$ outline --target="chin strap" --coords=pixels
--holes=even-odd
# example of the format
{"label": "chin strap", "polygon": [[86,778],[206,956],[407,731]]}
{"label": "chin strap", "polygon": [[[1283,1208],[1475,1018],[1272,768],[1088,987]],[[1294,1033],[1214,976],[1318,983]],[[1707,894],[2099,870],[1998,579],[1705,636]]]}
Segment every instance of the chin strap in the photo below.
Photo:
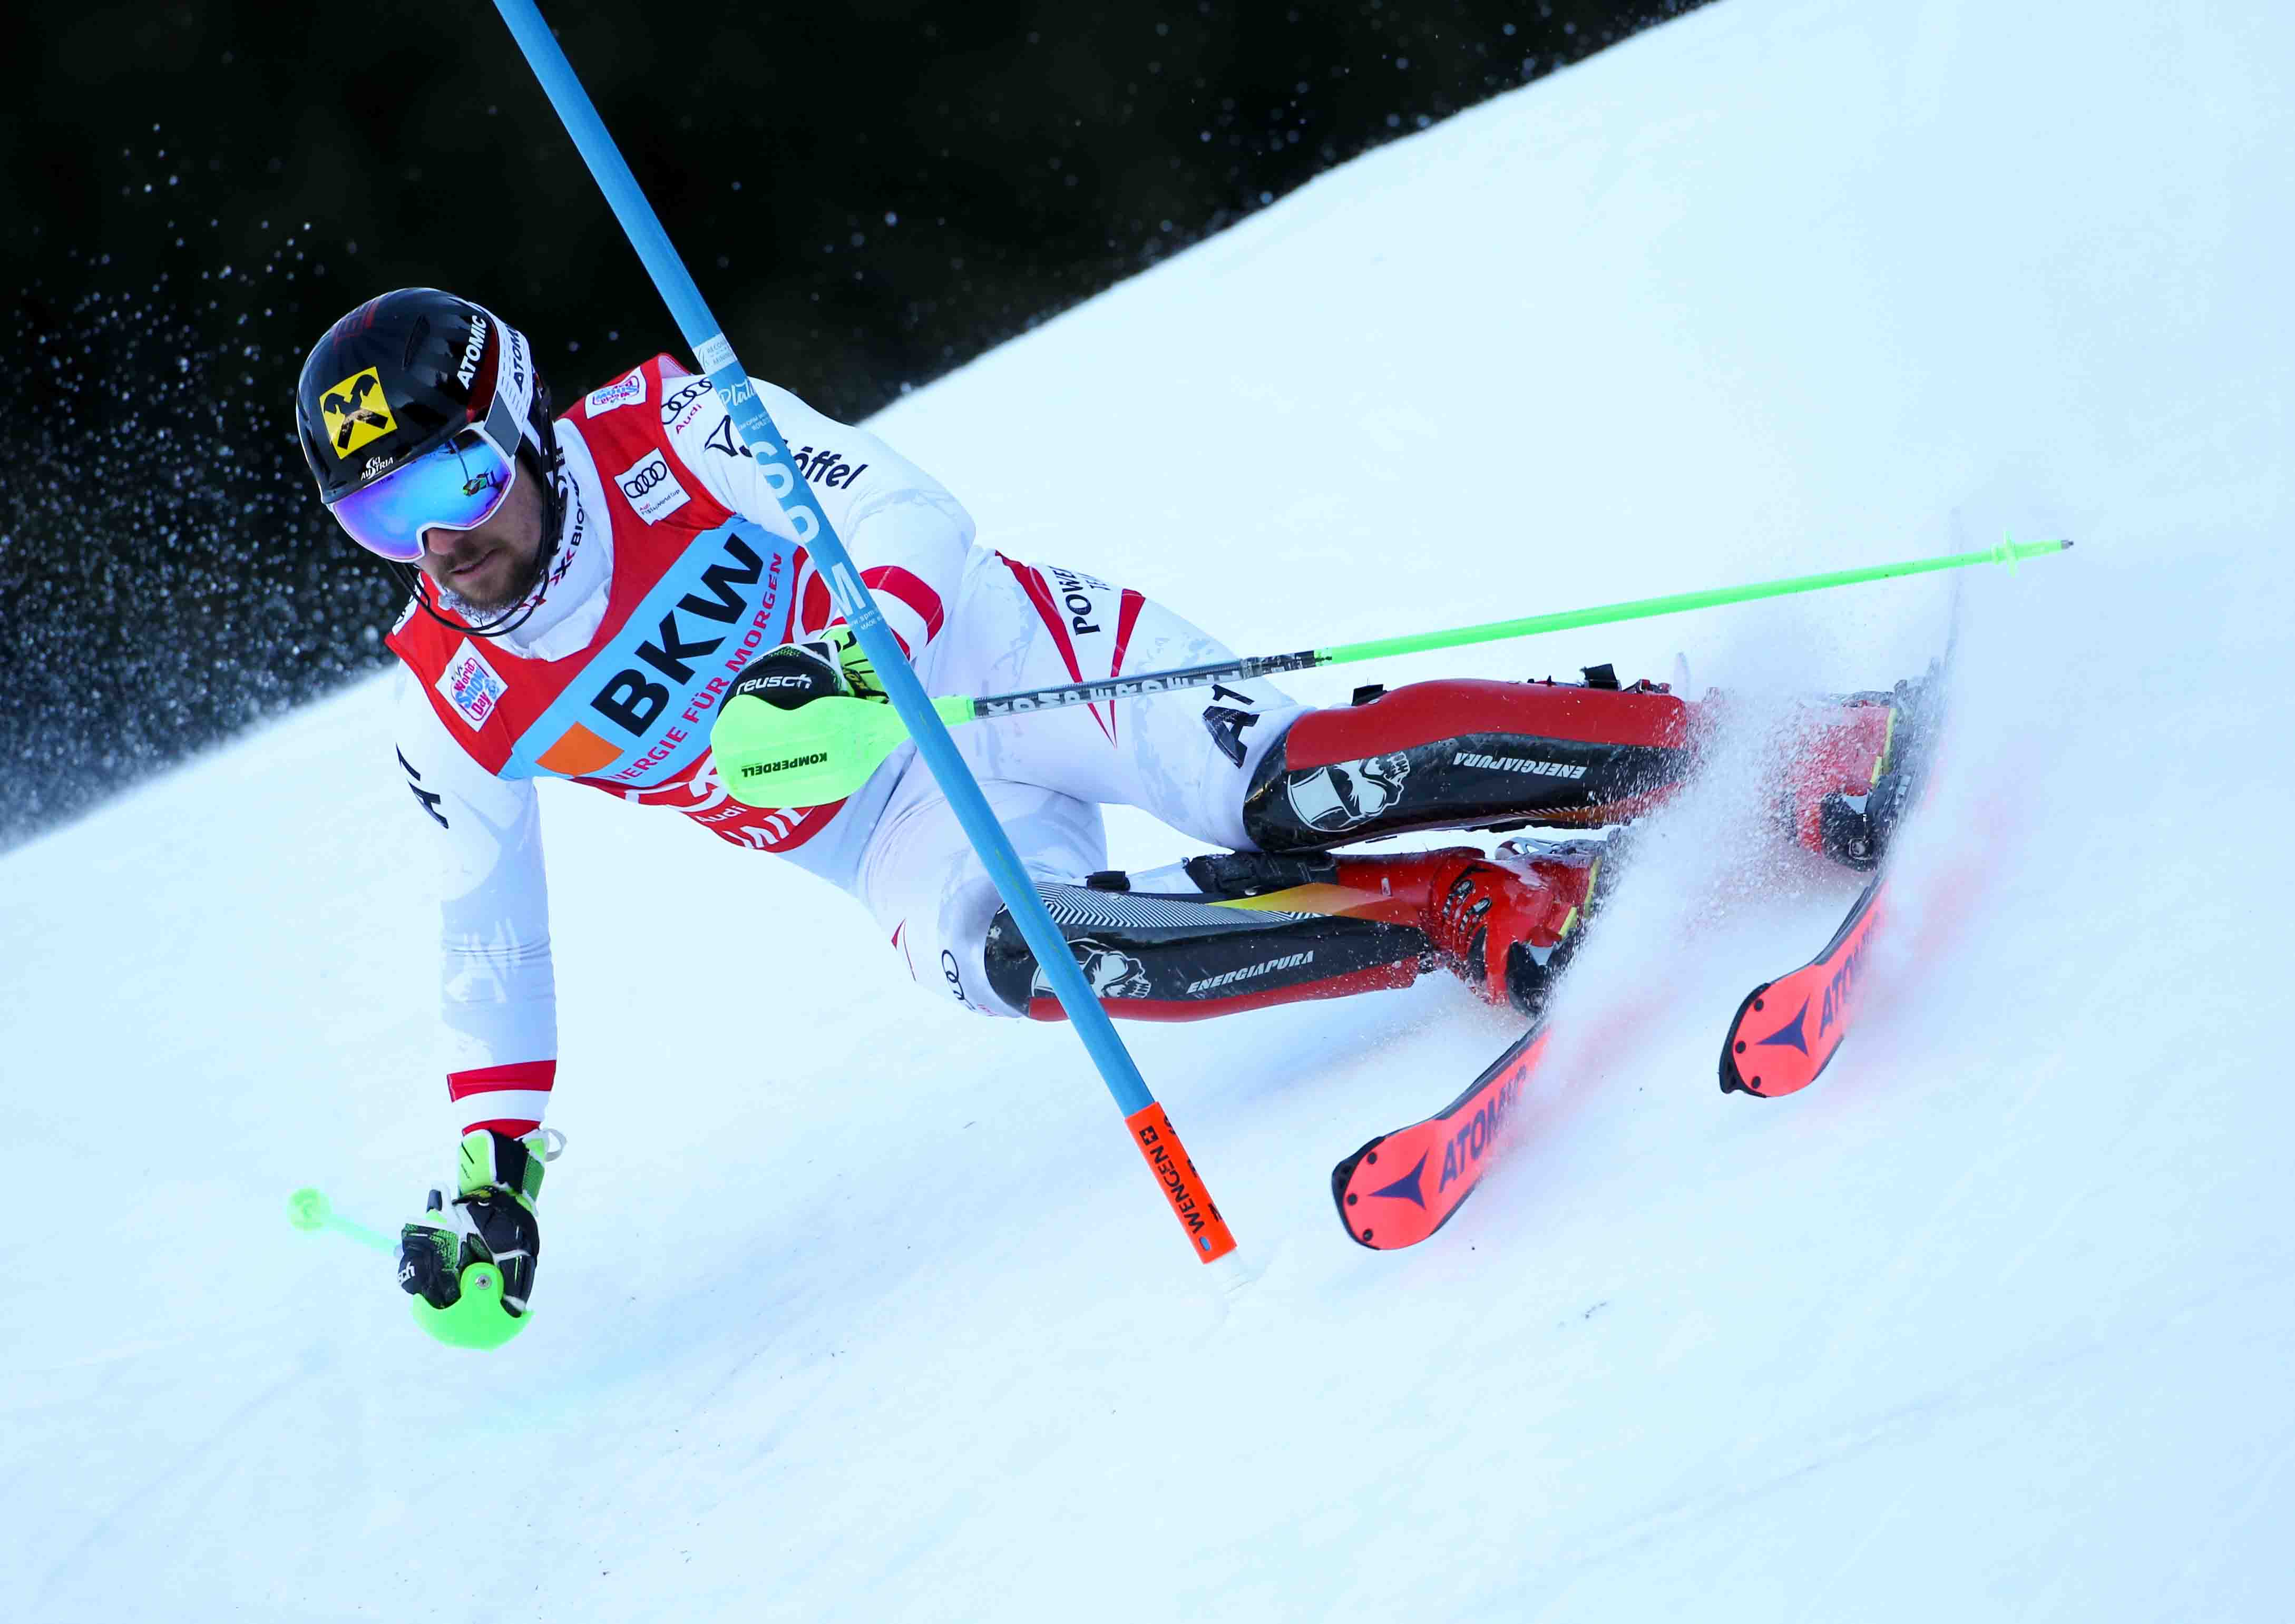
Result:
{"label": "chin strap", "polygon": [[549,573],[562,544],[572,486],[555,430],[548,385],[537,368],[527,425],[532,439],[520,441],[519,458],[536,477],[543,492],[543,539],[518,602],[489,621],[452,618],[433,600],[429,578],[413,564],[385,560],[385,567],[418,608],[442,624],[471,636],[494,639],[516,631],[528,621],[546,597]]}
{"label": "chin strap", "polygon": [[[429,578],[414,565],[385,560],[387,567],[421,610],[441,624],[474,637],[496,638],[516,631],[529,620],[546,597],[549,571],[562,547],[570,486],[553,431],[547,441],[548,468],[544,472],[531,449],[521,445],[520,455],[537,476],[545,494],[543,518],[543,544],[540,545],[519,601],[490,620],[452,618],[433,600]],[[546,400],[539,404],[546,412]]]}

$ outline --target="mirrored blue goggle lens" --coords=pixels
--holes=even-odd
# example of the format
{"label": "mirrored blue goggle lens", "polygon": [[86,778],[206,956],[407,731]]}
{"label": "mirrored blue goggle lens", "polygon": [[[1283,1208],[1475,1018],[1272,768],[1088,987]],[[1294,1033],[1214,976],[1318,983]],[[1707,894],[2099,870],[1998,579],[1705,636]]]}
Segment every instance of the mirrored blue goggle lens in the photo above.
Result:
{"label": "mirrored blue goggle lens", "polygon": [[510,458],[483,436],[471,429],[380,480],[340,499],[331,510],[352,538],[377,555],[396,562],[412,563],[422,555],[424,531],[435,527],[464,530],[484,522],[501,505],[511,485],[513,467]]}

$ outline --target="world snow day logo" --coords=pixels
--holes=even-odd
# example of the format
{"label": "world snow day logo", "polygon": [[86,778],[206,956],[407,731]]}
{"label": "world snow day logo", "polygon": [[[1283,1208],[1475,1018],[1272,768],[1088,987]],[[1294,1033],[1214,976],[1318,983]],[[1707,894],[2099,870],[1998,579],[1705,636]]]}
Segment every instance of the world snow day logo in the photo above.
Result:
{"label": "world snow day logo", "polygon": [[648,380],[641,368],[617,381],[591,392],[586,398],[587,413],[592,418],[622,406],[644,404],[648,392]]}
{"label": "world snow day logo", "polygon": [[465,639],[435,686],[463,720],[475,730],[482,727],[494,714],[508,686],[470,641]]}

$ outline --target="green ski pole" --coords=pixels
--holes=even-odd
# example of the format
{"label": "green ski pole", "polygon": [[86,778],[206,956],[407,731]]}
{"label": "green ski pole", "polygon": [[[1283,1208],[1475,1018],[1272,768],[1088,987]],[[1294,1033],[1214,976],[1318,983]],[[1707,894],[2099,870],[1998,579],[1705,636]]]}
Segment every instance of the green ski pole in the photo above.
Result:
{"label": "green ski pole", "polygon": [[[1266,675],[1668,615],[1988,563],[2009,564],[2069,550],[2068,539],[2019,543],[2006,538],[1995,548],[1651,598],[1279,655],[1254,657],[1161,672],[978,698],[943,697],[931,702],[941,720],[951,724],[1250,680]],[[909,734],[895,711],[879,701],[831,696],[786,712],[750,695],[726,703],[713,730],[712,746],[720,775],[734,799],[760,807],[799,807],[830,804],[854,793]]]}

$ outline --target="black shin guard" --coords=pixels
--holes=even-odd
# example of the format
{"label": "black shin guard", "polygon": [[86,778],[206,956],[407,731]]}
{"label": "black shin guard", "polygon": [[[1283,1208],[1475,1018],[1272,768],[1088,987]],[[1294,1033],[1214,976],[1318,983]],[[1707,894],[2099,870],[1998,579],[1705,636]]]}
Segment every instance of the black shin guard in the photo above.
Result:
{"label": "black shin guard", "polygon": [[[1134,891],[1123,875],[1098,875],[1087,885],[1039,884],[1039,893],[1096,993],[1112,1015],[1137,1019],[1193,1020],[1251,1008],[1410,984],[1430,951],[1425,935],[1413,926],[1339,912],[1348,899],[1329,858],[1218,853],[1189,860],[1185,866],[1192,890]],[[984,958],[990,986],[1007,1005],[1038,1018],[1060,1019],[1062,1011],[1008,910],[999,910],[989,929]]]}

